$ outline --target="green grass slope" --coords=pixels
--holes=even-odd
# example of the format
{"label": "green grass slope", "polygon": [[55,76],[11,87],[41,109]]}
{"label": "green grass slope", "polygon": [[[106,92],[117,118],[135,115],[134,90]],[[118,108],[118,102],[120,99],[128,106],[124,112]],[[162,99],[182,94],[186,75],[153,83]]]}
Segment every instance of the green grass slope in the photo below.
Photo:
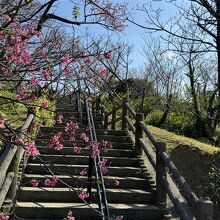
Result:
{"label": "green grass slope", "polygon": [[[216,197],[213,195],[214,193],[213,185],[211,185],[211,178],[214,179],[210,176],[213,165],[220,167],[220,149],[210,145],[194,140],[194,139],[174,134],[163,129],[151,126],[148,126],[149,129],[158,141],[162,141],[167,143],[167,150],[171,157],[173,161],[183,176],[186,180],[191,186],[195,193],[200,197],[211,197],[215,203]],[[220,219],[220,208],[215,204],[215,211],[216,219]],[[215,188],[217,189],[220,185],[217,184],[219,183],[217,180]]]}

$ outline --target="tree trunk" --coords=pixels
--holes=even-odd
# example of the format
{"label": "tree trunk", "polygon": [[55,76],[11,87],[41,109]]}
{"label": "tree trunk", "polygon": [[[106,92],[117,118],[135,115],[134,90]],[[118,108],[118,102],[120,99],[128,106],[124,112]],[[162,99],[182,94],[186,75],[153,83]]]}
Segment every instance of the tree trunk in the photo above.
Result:
{"label": "tree trunk", "polygon": [[162,117],[161,118],[158,123],[157,126],[160,127],[164,124],[169,113],[171,108],[170,108],[172,100],[172,96],[171,93],[168,97],[165,110]]}
{"label": "tree trunk", "polygon": [[145,92],[146,88],[144,88],[142,92],[141,105],[141,111],[143,114],[144,110],[144,104],[145,96]]}
{"label": "tree trunk", "polygon": [[195,123],[195,127],[202,135],[204,128],[203,130],[204,126],[204,123],[201,122],[203,121],[201,117],[199,104],[196,90],[195,85],[196,82],[195,81],[194,69],[192,63],[191,59],[188,64],[189,70],[188,76],[190,80],[191,93],[193,101],[193,106],[195,113],[196,122]]}

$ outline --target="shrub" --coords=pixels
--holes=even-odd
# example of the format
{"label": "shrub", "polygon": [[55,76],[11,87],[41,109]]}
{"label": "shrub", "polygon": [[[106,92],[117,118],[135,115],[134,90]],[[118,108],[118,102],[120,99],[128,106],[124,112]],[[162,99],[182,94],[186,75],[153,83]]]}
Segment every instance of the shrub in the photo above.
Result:
{"label": "shrub", "polygon": [[[195,137],[198,135],[194,125],[194,120],[193,115],[175,112],[170,112],[165,122],[161,127],[169,131],[174,132],[179,134],[183,134],[190,137]],[[158,110],[151,113],[146,117],[145,122],[148,124],[155,126],[157,126],[157,125],[163,114],[163,111]]]}

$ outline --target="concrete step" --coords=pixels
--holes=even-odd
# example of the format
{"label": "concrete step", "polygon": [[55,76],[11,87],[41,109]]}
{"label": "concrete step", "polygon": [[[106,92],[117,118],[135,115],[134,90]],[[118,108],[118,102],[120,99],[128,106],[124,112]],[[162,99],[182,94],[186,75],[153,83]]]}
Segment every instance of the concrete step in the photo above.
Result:
{"label": "concrete step", "polygon": [[[154,181],[150,178],[147,180],[143,178],[139,177],[129,177],[131,176],[125,177],[115,176],[111,175],[113,176],[108,176],[104,177],[106,187],[109,188],[128,189],[153,190],[154,188]],[[59,179],[72,186],[73,187],[86,187],[87,185],[87,177],[85,176],[58,175],[55,174]],[[44,182],[46,178],[50,178],[52,176],[48,174],[45,172],[41,174],[40,173],[28,174],[24,174],[22,185],[25,186],[31,186],[30,181],[30,180],[35,178],[39,180],[40,180],[39,187],[45,187]],[[61,182],[57,181],[56,187],[66,187],[66,185]],[[119,182],[119,186],[116,187],[114,184],[116,178]],[[93,187],[96,187],[96,182],[94,178],[93,179]]]}
{"label": "concrete step", "polygon": [[[127,136],[128,132],[127,130],[116,130],[118,131],[112,130],[96,129],[96,131],[97,135],[102,134],[103,136],[105,132],[106,133],[105,135],[123,136]],[[41,133],[49,133],[64,132],[65,125],[64,125],[60,127],[55,126],[53,127],[41,127],[40,132]],[[84,132],[84,130],[80,128],[76,131],[76,133],[80,133]]]}
{"label": "concrete step", "polygon": [[[118,157],[134,157],[134,152],[132,150],[120,149],[113,149],[111,150],[101,150],[100,153],[101,156]],[[57,154],[55,155],[60,154],[67,155],[73,155],[73,147],[64,147],[61,151],[57,151],[53,148],[45,147],[38,147],[38,151],[39,150],[41,154],[50,154],[52,155]],[[78,155],[89,155],[90,151],[89,147],[84,147],[86,148],[81,148],[81,153]]]}
{"label": "concrete step", "polygon": [[[16,211],[15,213],[17,217],[26,219],[51,220],[60,220],[65,218],[70,210],[73,210],[74,216],[77,220],[97,220],[99,217],[98,213],[94,210],[98,210],[98,205],[94,204],[91,204],[91,207],[89,207],[83,203],[51,203],[45,202],[47,203],[41,202],[17,202],[16,207]],[[111,216],[116,215],[114,216],[123,215],[124,219],[127,220],[162,220],[163,212],[156,207],[148,204],[122,204],[118,203],[114,204],[109,202],[109,208]]]}
{"label": "concrete step", "polygon": [[[88,165],[89,163],[89,156],[73,155],[51,155],[43,154],[41,155],[40,156],[41,160],[42,160],[47,163],[56,163],[69,165],[69,164]],[[139,165],[139,161],[137,158],[121,157],[105,157],[107,160],[106,166],[118,166],[122,167],[124,166],[135,167]],[[29,160],[31,163],[37,160],[32,157],[30,157]]]}
{"label": "concrete step", "polygon": [[[56,174],[64,174],[62,173],[73,175],[79,175],[79,174],[83,169],[87,169],[88,167],[88,165],[74,165],[58,164],[48,165],[50,164],[45,164],[46,166],[45,168],[42,164],[36,163],[29,163],[26,168],[26,173],[30,173],[47,174],[49,173],[48,169],[46,169],[46,167],[53,171]],[[116,167],[110,166],[107,173],[109,176],[128,177],[143,177],[143,173],[140,168],[128,167]]]}
{"label": "concrete step", "polygon": [[[115,142],[121,142],[126,143],[130,141],[130,137],[128,136],[121,136],[107,135],[103,135],[97,134],[97,140],[99,141],[106,140],[104,141]],[[44,139],[48,141],[50,141],[50,138],[55,134],[42,134],[42,133],[38,135],[38,140]],[[64,140],[68,140],[68,136],[66,132],[62,132]],[[80,134],[76,134],[75,136],[76,140],[80,140]],[[89,135],[88,132],[87,134]]]}
{"label": "concrete step", "polygon": [[[109,144],[111,144],[114,150],[115,149],[130,149],[131,151],[133,144],[131,143],[115,142],[109,142]],[[64,140],[63,142],[62,140],[62,145],[63,143],[64,147],[73,147],[73,145],[82,146],[80,147],[85,146],[85,143],[83,141],[75,140],[77,141],[72,141]],[[36,141],[36,145],[41,146],[48,146],[49,142],[49,139],[37,139]]]}
{"label": "concrete step", "polygon": [[75,103],[60,103],[56,105],[56,110],[57,112],[70,111],[70,112],[73,111],[77,111],[77,107]]}
{"label": "concrete step", "polygon": [[[60,113],[64,116],[63,117],[68,119],[70,117],[74,117],[72,116],[77,117],[79,114],[79,112],[75,111],[71,110],[73,111],[62,110],[64,111],[57,111],[57,115],[61,114]],[[84,112],[82,112],[82,115],[86,117],[86,113]]]}
{"label": "concrete step", "polygon": [[[79,193],[81,193],[81,191],[85,191],[86,193],[86,189],[72,188],[73,189],[67,188],[53,187],[20,187],[18,195],[19,201],[28,202],[28,201],[37,202],[81,202],[81,199],[79,197]],[[153,192],[151,191],[142,190],[136,189],[115,189],[111,188],[113,189],[106,189],[106,193],[108,200],[109,203],[125,203],[129,204],[134,203],[141,203],[145,204],[153,202],[154,196]],[[91,200],[93,204],[94,203],[98,202],[98,197],[96,188],[92,188]]]}

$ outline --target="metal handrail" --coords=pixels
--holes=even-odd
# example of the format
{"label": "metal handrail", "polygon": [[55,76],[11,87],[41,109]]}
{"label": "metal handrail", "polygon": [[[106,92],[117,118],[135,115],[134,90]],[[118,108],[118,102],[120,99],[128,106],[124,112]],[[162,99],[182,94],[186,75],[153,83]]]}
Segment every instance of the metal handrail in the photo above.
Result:
{"label": "metal handrail", "polygon": [[[89,158],[88,172],[87,187],[87,193],[89,193],[89,198],[85,199],[89,204],[91,201],[92,185],[93,169],[94,171],[97,184],[97,190],[99,202],[99,207],[101,215],[101,219],[104,220],[109,217],[109,212],[107,198],[106,193],[103,176],[101,172],[100,172],[98,168],[98,164],[100,161],[100,156],[98,155],[94,160],[90,155]],[[76,92],[77,96],[77,109],[79,116],[80,119],[83,119],[83,125],[89,127],[90,136],[90,140],[93,141],[97,141],[97,138],[94,123],[92,111],[89,103],[87,99],[86,94],[82,91],[80,82],[78,82],[78,91]],[[81,101],[82,99],[81,94],[85,95],[84,96],[84,104],[82,107]],[[84,111],[85,115],[82,113]]]}
{"label": "metal handrail", "polygon": [[[95,170],[95,175],[97,183],[97,188],[99,199],[99,207],[102,214],[102,216],[101,216],[103,220],[107,218],[105,217],[109,217],[109,212],[107,198],[105,186],[103,176],[101,172],[99,170],[97,165],[100,161],[100,155],[97,155],[97,157],[93,159],[94,158],[89,157],[89,161],[88,178],[88,185],[87,192],[90,193],[90,199],[91,197],[91,191],[92,183],[91,178],[92,180],[92,175],[93,167]],[[97,141],[97,138],[94,123],[93,117],[90,105],[85,95],[84,97],[85,105],[86,109],[88,124],[90,133],[90,137],[91,141]]]}

